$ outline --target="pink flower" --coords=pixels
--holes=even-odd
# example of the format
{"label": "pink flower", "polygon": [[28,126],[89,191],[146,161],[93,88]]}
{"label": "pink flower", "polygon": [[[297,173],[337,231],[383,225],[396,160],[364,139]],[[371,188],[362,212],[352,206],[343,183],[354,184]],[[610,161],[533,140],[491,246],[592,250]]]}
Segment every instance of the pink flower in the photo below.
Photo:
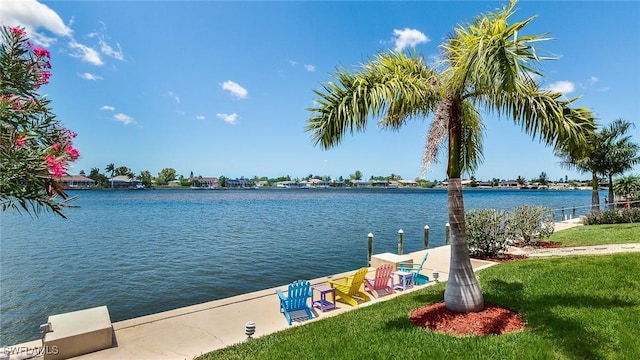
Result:
{"label": "pink flower", "polygon": [[77,149],[73,148],[70,144],[67,144],[66,148],[65,146],[65,152],[69,157],[70,161],[75,161],[79,158],[80,154],[80,153]]}
{"label": "pink flower", "polygon": [[22,147],[25,146],[26,140],[26,136],[24,135],[20,135],[15,141],[15,145],[18,147]]}
{"label": "pink flower", "polygon": [[45,160],[49,173],[55,178],[61,178],[66,172],[65,163],[64,159],[59,159],[51,155],[46,155]]}
{"label": "pink flower", "polygon": [[26,34],[27,33],[23,30],[17,27],[9,27],[9,30],[16,35],[21,36],[25,36]]}
{"label": "pink flower", "polygon": [[13,101],[13,103],[12,108],[17,111],[23,110],[22,109],[22,105],[20,99],[21,98],[15,98]]}
{"label": "pink flower", "polygon": [[68,129],[63,129],[63,134],[62,138],[68,141],[70,141],[74,138],[77,137],[77,133],[74,132]]}
{"label": "pink flower", "polygon": [[37,57],[42,58],[50,58],[50,52],[44,48],[34,47],[33,50],[34,53]]}
{"label": "pink flower", "polygon": [[44,85],[49,83],[49,78],[51,77],[51,73],[47,71],[46,71],[39,73],[39,81],[37,82],[37,86]]}
{"label": "pink flower", "polygon": [[60,145],[59,143],[55,143],[52,145],[52,149],[57,152],[58,151],[60,150]]}

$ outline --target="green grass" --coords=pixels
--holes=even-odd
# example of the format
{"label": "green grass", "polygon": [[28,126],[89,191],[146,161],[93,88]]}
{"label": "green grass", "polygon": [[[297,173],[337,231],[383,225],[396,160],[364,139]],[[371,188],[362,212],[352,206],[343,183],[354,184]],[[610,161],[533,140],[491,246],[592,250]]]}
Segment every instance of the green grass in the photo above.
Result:
{"label": "green grass", "polygon": [[575,246],[586,246],[607,244],[640,243],[640,224],[636,223],[632,224],[620,224],[598,225],[580,226],[556,232],[549,238],[549,241],[561,242],[564,247]]}
{"label": "green grass", "polygon": [[[415,327],[408,319],[409,311],[422,306],[442,301],[445,284],[431,286],[385,301],[332,317],[322,319],[203,355],[201,359],[448,359],[640,359],[640,253],[599,256],[579,256],[544,259],[531,259],[497,265],[477,273],[487,302],[511,309],[521,314],[527,322],[526,330],[506,335],[481,337],[454,337]],[[602,232],[627,232],[626,225],[616,225],[609,229],[602,228]],[[565,230],[580,238],[584,232]]]}

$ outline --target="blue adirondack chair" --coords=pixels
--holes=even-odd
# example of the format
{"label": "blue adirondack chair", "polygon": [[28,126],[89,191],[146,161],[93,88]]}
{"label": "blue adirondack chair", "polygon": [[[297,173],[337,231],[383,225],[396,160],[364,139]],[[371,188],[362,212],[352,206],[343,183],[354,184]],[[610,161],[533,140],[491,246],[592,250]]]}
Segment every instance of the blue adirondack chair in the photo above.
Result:
{"label": "blue adirondack chair", "polygon": [[297,280],[289,284],[286,297],[281,290],[275,290],[280,300],[280,312],[282,312],[291,326],[292,321],[301,321],[313,318],[313,314],[309,306],[308,301],[311,296],[310,282],[306,280]]}
{"label": "blue adirondack chair", "polygon": [[401,271],[410,272],[414,273],[414,282],[419,285],[423,285],[429,282],[429,277],[420,273],[428,257],[428,251],[420,263],[400,263],[398,266],[398,270]]}

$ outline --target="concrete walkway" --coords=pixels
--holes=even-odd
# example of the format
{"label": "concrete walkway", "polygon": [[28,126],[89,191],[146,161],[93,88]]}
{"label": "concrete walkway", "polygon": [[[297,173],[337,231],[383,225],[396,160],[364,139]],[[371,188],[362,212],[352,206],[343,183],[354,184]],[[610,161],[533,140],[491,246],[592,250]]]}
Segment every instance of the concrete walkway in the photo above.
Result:
{"label": "concrete walkway", "polygon": [[556,256],[579,255],[601,255],[626,252],[640,252],[640,243],[632,243],[628,244],[616,244],[602,245],[588,246],[572,247],[554,248],[536,249],[525,253],[530,257],[549,257]]}
{"label": "concrete walkway", "polygon": [[[509,252],[513,254],[525,254],[530,257],[548,257],[557,256],[580,255],[601,255],[625,252],[640,252],[640,243],[630,243],[626,244],[613,244],[589,246],[568,247],[550,248],[533,249],[511,248]],[[575,219],[569,220],[557,223],[555,225],[554,231],[560,231],[578,226],[582,226],[581,219],[577,218]]]}
{"label": "concrete walkway", "polygon": [[[245,324],[252,320],[256,325],[255,338],[289,328],[284,316],[279,311],[279,300],[275,293],[277,289],[286,290],[287,285],[146,316],[113,323],[114,347],[74,358],[84,360],[139,359],[161,360],[166,359],[191,359],[205,353],[241,342],[247,338],[244,332]],[[422,273],[430,277],[434,269],[440,272],[440,281],[448,281],[450,246],[443,246],[409,254],[415,262],[420,262],[427,251],[429,256]],[[640,244],[627,244],[572,248],[542,249],[525,252],[530,256],[545,256],[598,253],[602,254],[623,251],[640,251]],[[11,347],[21,353],[7,357],[0,348],[0,360],[9,359],[13,360],[31,358],[42,360],[42,356],[32,357],[42,345],[40,339]],[[294,322],[293,326],[297,326],[357,309],[338,301],[337,308],[326,312],[315,310],[315,318],[301,324]],[[497,264],[494,262],[472,259],[474,272]],[[324,283],[330,279],[340,278],[353,272],[348,272],[311,280],[312,285]],[[580,225],[576,219],[556,224],[556,231]],[[402,295],[401,290],[393,294],[359,305],[366,306]],[[406,292],[411,292],[433,284],[432,282],[423,286],[416,286]],[[368,277],[373,277],[374,268],[370,268]]]}

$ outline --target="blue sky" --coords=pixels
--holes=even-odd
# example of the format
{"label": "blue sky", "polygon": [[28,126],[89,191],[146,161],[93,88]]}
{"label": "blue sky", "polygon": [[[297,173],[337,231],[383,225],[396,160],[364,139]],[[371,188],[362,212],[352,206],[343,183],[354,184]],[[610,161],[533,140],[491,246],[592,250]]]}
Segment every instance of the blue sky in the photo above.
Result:
{"label": "blue sky", "polygon": [[[313,92],[339,67],[355,68],[376,53],[390,49],[415,50],[430,61],[439,54],[439,45],[457,24],[472,20],[475,15],[498,8],[505,2],[489,1],[339,2],[329,1],[220,2],[214,1],[62,1],[0,0],[0,25],[24,26],[32,39],[52,51],[52,82],[41,89],[52,101],[53,111],[64,125],[78,133],[75,143],[82,155],[69,172],[73,174],[96,167],[103,172],[106,165],[127,166],[137,174],[148,169],[154,176],[163,168],[174,168],[180,175],[225,176],[229,177],[278,176],[304,177],[310,174],[347,177],[359,169],[365,177],[397,174],[408,180],[422,175],[421,158],[430,119],[413,120],[398,132],[379,130],[373,118],[366,132],[347,136],[338,147],[326,151],[314,146],[305,128],[315,96]],[[592,108],[602,125],[621,118],[640,124],[640,1],[520,1],[514,21],[535,15],[539,17],[523,31],[527,34],[547,33],[556,40],[543,43],[540,49],[558,59],[542,63],[543,87],[558,89],[568,97],[582,96],[577,105]],[[563,177],[586,179],[590,176],[561,168],[551,149],[524,134],[510,119],[483,114],[488,133],[484,140],[485,161],[474,175],[479,179],[535,178],[544,170],[552,181]],[[445,158],[426,172],[427,179],[446,179]],[[640,142],[640,125],[631,131],[635,141]],[[639,166],[629,173],[640,173]]]}

